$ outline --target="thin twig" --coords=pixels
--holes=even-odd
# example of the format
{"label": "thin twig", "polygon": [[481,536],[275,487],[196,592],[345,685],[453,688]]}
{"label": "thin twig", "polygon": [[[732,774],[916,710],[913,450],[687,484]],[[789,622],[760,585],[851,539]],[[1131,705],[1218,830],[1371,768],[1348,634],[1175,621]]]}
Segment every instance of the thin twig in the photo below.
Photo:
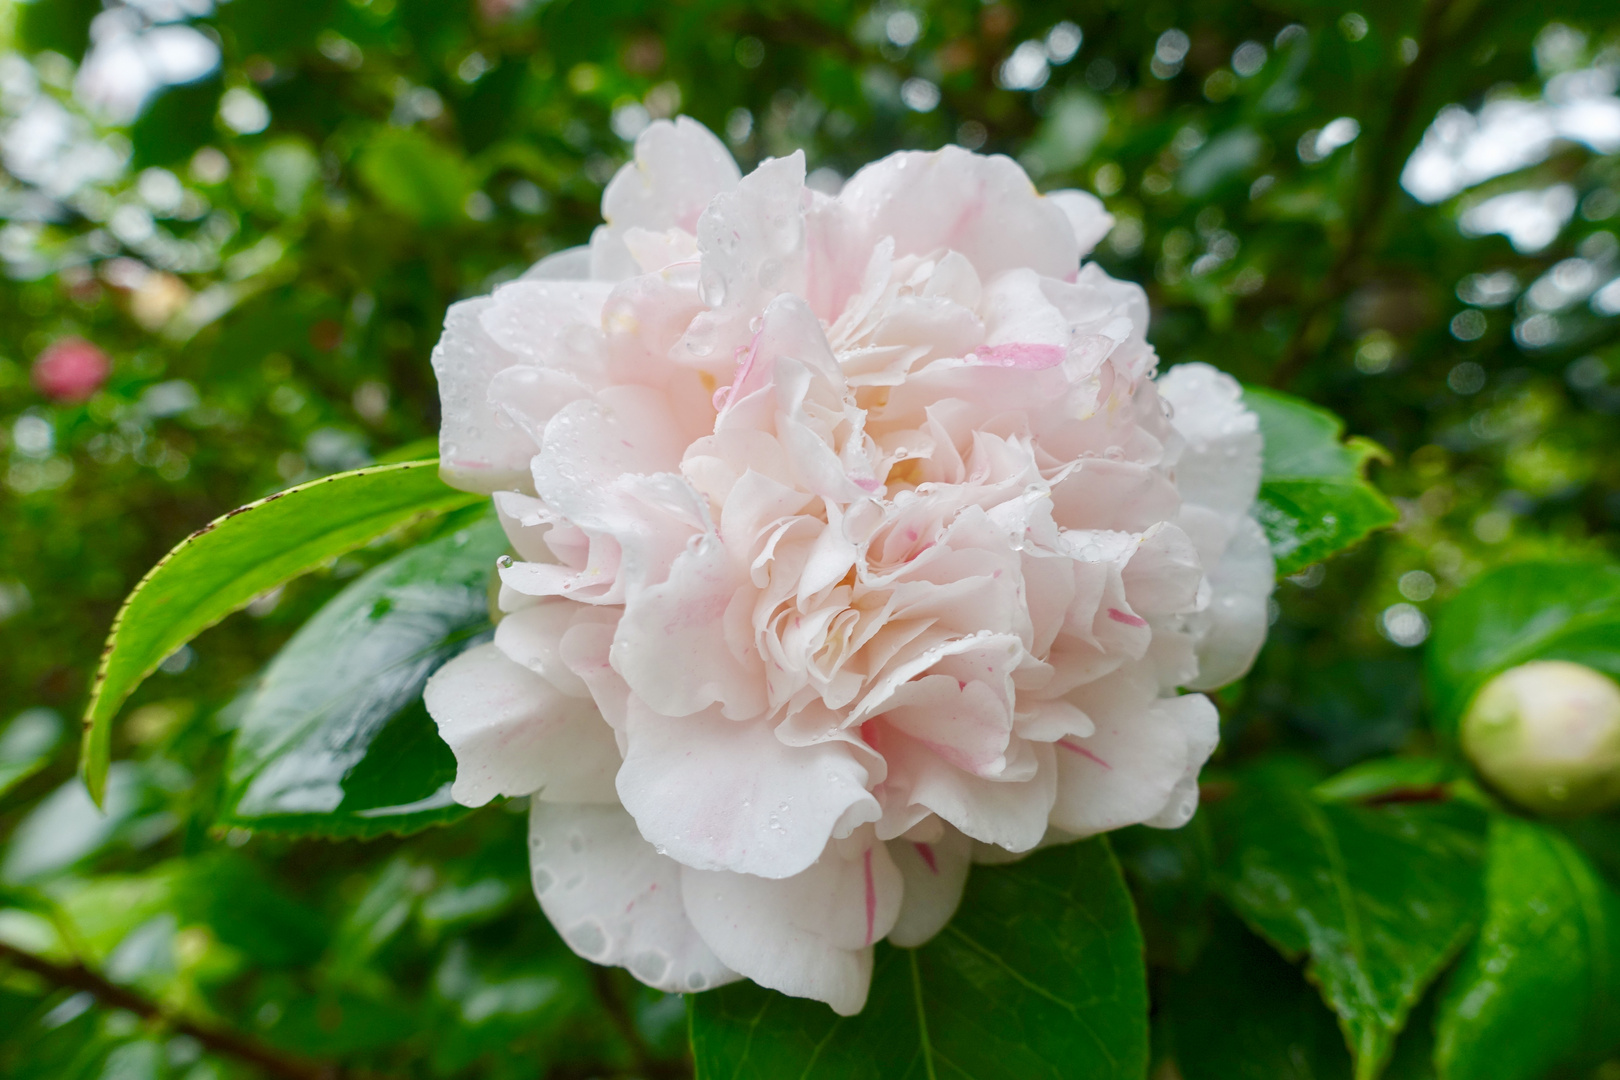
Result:
{"label": "thin twig", "polygon": [[130,990],[114,983],[80,963],[58,964],[0,941],[0,958],[16,967],[30,972],[57,986],[90,993],[105,1006],[130,1012],[145,1019],[159,1021],[175,1032],[190,1036],[208,1050],[253,1065],[279,1080],[335,1080],[343,1074],[339,1068],[302,1059],[267,1046],[238,1032],[199,1023],[174,1013]]}
{"label": "thin twig", "polygon": [[691,1076],[691,1070],[682,1062],[661,1061],[655,1057],[636,1027],[628,1006],[614,980],[612,969],[591,963],[589,967],[596,998],[631,1052],[633,1073],[648,1080],[685,1080]]}
{"label": "thin twig", "polygon": [[1397,192],[1407,132],[1415,117],[1423,86],[1440,55],[1445,18],[1454,0],[1432,0],[1426,7],[1418,44],[1418,54],[1404,72],[1393,93],[1387,121],[1378,135],[1356,189],[1360,200],[1350,220],[1347,238],[1324,278],[1318,294],[1307,306],[1269,382],[1275,387],[1286,388],[1327,341],[1329,309],[1343,297],[1361,276],[1363,259],[1372,243],[1381,235],[1384,218]]}

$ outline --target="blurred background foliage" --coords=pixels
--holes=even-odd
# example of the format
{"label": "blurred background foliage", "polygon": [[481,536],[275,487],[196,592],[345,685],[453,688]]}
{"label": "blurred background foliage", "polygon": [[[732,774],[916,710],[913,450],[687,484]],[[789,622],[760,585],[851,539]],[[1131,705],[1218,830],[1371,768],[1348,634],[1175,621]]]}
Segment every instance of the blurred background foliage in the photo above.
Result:
{"label": "blurred background foliage", "polygon": [[[687,113],[723,135],[743,166],[803,148],[816,185],[832,190],[863,163],[898,148],[958,144],[1017,157],[1042,187],[1081,187],[1101,195],[1119,222],[1095,258],[1148,288],[1163,362],[1202,360],[1328,406],[1389,451],[1374,476],[1403,512],[1397,528],[1280,585],[1271,642],[1251,677],[1222,693],[1227,764],[1286,749],[1333,768],[1433,742],[1419,666],[1431,620],[1451,594],[1491,566],[1522,557],[1613,557],[1620,510],[1620,23],[1611,0],[1370,0],[1351,7],[1295,0],[880,0],[0,0],[0,724],[0,951],[0,1074],[21,1078],[682,1075],[685,1006],[573,958],[529,897],[521,805],[497,806],[405,840],[305,840],[219,824],[235,701],[274,651],[323,600],[398,547],[372,547],[268,596],[170,658],[124,712],[105,817],[73,778],[74,727],[117,603],[167,548],[218,513],[291,484],[370,461],[435,433],[438,401],[428,361],[447,304],[516,276],[537,258],[588,237],[604,186],[650,119]],[[1154,961],[1186,968],[1203,924],[1150,888],[1142,898]],[[1137,849],[1119,844],[1137,886],[1176,875],[1159,848]],[[1612,827],[1571,829],[1600,867],[1620,876]],[[1303,998],[1298,1039],[1334,1040],[1329,1014]],[[1304,993],[1298,974],[1270,959],[1283,1001]],[[1207,960],[1178,986],[1220,985]]]}

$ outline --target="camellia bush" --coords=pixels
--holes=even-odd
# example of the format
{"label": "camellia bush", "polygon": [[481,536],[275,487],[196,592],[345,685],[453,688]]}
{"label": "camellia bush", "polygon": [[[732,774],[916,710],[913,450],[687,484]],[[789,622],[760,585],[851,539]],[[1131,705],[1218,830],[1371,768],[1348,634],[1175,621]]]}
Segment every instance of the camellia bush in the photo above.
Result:
{"label": "camellia bush", "polygon": [[1155,1080],[1615,1080],[1620,1049],[1620,18],[1603,3],[1308,4],[639,0],[0,0],[0,411],[5,459],[0,549],[0,1074],[25,1080],[681,1077]]}

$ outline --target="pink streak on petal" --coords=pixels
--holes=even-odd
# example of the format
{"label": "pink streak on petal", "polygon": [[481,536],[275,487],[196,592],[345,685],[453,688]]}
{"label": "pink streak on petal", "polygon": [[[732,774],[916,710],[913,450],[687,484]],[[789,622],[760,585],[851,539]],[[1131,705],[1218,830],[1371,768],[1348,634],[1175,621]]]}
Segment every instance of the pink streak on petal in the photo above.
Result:
{"label": "pink streak on petal", "polygon": [[864,854],[865,896],[866,927],[865,944],[870,945],[873,939],[876,908],[877,901],[872,866],[872,849],[868,848]]}
{"label": "pink streak on petal", "polygon": [[914,846],[932,873],[939,874],[936,858],[929,844],[917,842]]}
{"label": "pink streak on petal", "polygon": [[1124,612],[1116,608],[1108,608],[1107,613],[1114,621],[1135,627],[1144,627],[1148,625],[1146,621],[1138,616]]}
{"label": "pink streak on petal", "polygon": [[[738,361],[733,380],[732,387],[742,387],[752,371],[758,353],[760,340],[764,330],[763,325],[754,334],[748,346],[737,348]],[[746,350],[746,356],[741,356]]]}
{"label": "pink streak on petal", "polygon": [[868,492],[876,492],[882,486],[879,481],[874,478],[858,478],[852,477],[853,482],[862,489]]}
{"label": "pink streak on petal", "polygon": [[1108,770],[1112,771],[1112,766],[1089,750],[1071,743],[1066,740],[1058,740],[1056,744],[1090,760]]}
{"label": "pink streak on petal", "polygon": [[981,362],[1023,370],[1043,370],[1055,366],[1063,361],[1067,351],[1060,345],[1029,343],[1010,343],[980,348],[974,351]]}

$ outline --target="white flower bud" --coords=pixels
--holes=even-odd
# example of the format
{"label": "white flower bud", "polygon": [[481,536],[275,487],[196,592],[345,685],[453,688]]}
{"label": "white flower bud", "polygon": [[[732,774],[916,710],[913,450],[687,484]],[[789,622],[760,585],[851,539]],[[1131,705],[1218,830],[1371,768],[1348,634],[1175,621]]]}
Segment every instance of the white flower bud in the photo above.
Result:
{"label": "white flower bud", "polygon": [[1537,661],[1515,667],[1493,678],[1479,691],[1462,721],[1461,736],[1464,751],[1489,783],[1523,807],[1548,814],[1583,814],[1620,804],[1620,684],[1584,665],[1565,661]]}

